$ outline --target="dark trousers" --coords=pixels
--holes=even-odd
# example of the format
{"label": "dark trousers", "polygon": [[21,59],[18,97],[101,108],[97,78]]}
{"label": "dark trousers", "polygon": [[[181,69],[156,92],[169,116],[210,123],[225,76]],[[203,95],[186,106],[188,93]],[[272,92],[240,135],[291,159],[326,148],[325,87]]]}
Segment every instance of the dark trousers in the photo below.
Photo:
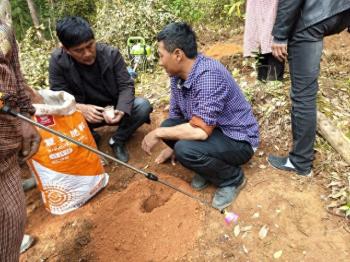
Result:
{"label": "dark trousers", "polygon": [[[122,119],[120,123],[116,124],[119,126],[115,133],[112,137],[115,142],[124,144],[138,128],[145,123],[150,123],[150,114],[153,109],[148,100],[143,98],[136,97],[134,101],[133,107],[130,116],[125,115]],[[110,125],[105,122],[94,124],[89,123],[89,127],[93,130],[95,128],[107,125]]]}
{"label": "dark trousers", "polygon": [[[206,141],[194,140],[164,140],[165,143],[175,151],[176,159],[184,166],[200,175],[207,180],[218,187],[233,186],[239,186],[243,181],[244,176],[242,168],[240,166],[250,160],[254,153],[252,147],[248,142],[235,140],[228,137],[222,133],[219,129],[215,129]],[[183,119],[167,119],[160,125],[163,127],[170,127],[186,123],[187,121]]]}
{"label": "dark trousers", "polygon": [[283,76],[285,68],[285,63],[278,60],[271,54],[273,53],[268,53],[266,54],[259,54],[258,58],[257,59],[257,76],[258,80],[263,81],[277,81],[275,80],[281,81],[283,80]]}
{"label": "dark trousers", "polygon": [[316,105],[316,97],[318,89],[318,78],[320,71],[320,63],[323,46],[323,39],[325,36],[335,34],[340,32],[350,25],[350,9],[344,12],[327,19],[302,31],[294,33],[293,37],[289,40],[288,47],[288,57],[291,79],[291,90],[290,94],[292,103],[291,116],[293,140],[293,146],[289,156],[290,160],[299,171],[311,171],[312,163],[314,156],[314,145],[316,133],[317,110]]}

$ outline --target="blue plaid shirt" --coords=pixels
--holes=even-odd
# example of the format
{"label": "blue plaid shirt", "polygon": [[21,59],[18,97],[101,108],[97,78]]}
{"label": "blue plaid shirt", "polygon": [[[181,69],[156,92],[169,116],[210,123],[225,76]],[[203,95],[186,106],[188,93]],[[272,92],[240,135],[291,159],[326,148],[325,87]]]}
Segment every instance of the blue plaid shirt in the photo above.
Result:
{"label": "blue plaid shirt", "polygon": [[220,129],[224,134],[232,139],[249,142],[253,148],[257,148],[259,143],[259,133],[258,124],[252,112],[251,106],[246,100],[238,85],[232,77],[230,73],[222,64],[215,60],[202,55],[198,55],[187,80],[184,81],[178,77],[171,77],[171,92],[169,118],[183,118],[189,121],[194,116],[200,117],[206,124]]}

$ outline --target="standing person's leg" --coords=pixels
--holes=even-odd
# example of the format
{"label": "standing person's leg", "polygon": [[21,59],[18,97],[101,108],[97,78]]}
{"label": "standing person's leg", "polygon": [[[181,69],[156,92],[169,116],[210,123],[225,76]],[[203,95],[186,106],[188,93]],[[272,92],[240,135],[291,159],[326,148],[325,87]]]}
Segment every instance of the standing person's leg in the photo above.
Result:
{"label": "standing person's leg", "polygon": [[317,41],[310,42],[308,41],[295,41],[291,43],[288,50],[289,54],[289,63],[292,86],[290,95],[292,100],[291,119],[292,124],[293,146],[289,156],[290,161],[301,174],[307,174],[311,172],[312,163],[314,156],[314,144],[316,132],[316,97],[318,89],[318,78],[320,70],[320,62],[323,46],[323,39],[322,37]]}
{"label": "standing person's leg", "polygon": [[24,235],[24,231],[26,216],[25,200],[21,182],[20,171],[17,160],[17,157],[14,155],[9,158],[1,160],[0,171],[0,255],[1,261],[11,262],[15,262],[19,261],[20,247]]}
{"label": "standing person's leg", "polygon": [[324,36],[341,32],[349,23],[350,11],[346,11],[300,32],[295,33],[293,37],[289,42],[289,49],[288,47],[290,72],[292,84],[291,91],[292,108],[291,113],[293,141],[293,147],[288,157],[283,157],[269,156],[269,162],[275,167],[285,170],[295,171],[300,175],[307,175],[311,174],[312,163],[314,156],[314,145],[316,133],[316,97],[318,89],[318,78],[320,70],[320,62],[323,46],[323,40]]}
{"label": "standing person's leg", "polygon": [[268,53],[270,54],[266,54],[267,63],[268,67],[268,71],[267,80],[270,81],[281,81],[283,80],[283,76],[285,69],[285,62],[281,62],[272,55],[272,53]]}
{"label": "standing person's leg", "polygon": [[267,60],[268,54],[258,54],[256,65],[257,69],[257,79],[260,81],[266,81],[267,79],[269,69],[268,64],[268,58]]}

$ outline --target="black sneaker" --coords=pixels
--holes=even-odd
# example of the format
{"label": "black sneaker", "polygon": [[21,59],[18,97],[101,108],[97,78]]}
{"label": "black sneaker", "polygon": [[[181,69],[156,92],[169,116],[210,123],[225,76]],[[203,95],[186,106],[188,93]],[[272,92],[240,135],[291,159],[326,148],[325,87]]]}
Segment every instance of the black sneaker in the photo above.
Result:
{"label": "black sneaker", "polygon": [[101,135],[96,132],[97,131],[91,130],[91,133],[95,141],[96,145],[96,146],[100,146],[99,145],[101,141]]}
{"label": "black sneaker", "polygon": [[296,169],[295,167],[287,166],[288,157],[280,157],[272,155],[269,155],[268,160],[269,164],[273,167],[282,170],[287,171],[291,171],[296,173],[301,176],[305,176],[307,177],[312,176],[313,173],[311,169],[308,171],[301,171]]}
{"label": "black sneaker", "polygon": [[125,163],[127,163],[129,159],[128,150],[127,152],[126,146],[122,143],[117,143],[117,142],[113,144],[112,147],[115,157],[119,160]]}

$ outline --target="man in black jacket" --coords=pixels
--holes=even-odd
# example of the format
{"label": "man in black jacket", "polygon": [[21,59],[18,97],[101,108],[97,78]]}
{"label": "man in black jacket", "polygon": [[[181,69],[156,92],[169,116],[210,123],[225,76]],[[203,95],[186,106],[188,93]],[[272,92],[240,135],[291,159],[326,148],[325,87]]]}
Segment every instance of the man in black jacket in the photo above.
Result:
{"label": "man in black jacket", "polygon": [[273,55],[281,61],[288,58],[291,78],[291,94],[292,106],[291,115],[293,139],[293,147],[288,157],[279,157],[270,155],[268,160],[272,166],[282,170],[293,171],[300,175],[307,176],[312,174],[312,163],[314,156],[314,144],[316,132],[316,96],[318,88],[318,78],[320,70],[320,62],[323,46],[323,37],[341,32],[346,28],[350,26],[350,0],[279,0],[277,15],[272,34],[274,38],[274,42],[272,46]]}
{"label": "man in black jacket", "polygon": [[[152,110],[152,108],[148,100],[143,98],[135,98],[134,93],[134,83],[127,71],[126,65],[122,56],[117,49],[107,45],[95,42],[93,31],[87,21],[79,17],[67,17],[57,22],[56,28],[56,32],[62,46],[54,51],[51,56],[49,68],[49,80],[51,90],[58,91],[62,90],[71,94],[75,97],[77,104],[77,108],[82,112],[90,127],[97,143],[99,136],[93,129],[104,125],[117,125],[119,126],[114,135],[110,138],[109,143],[113,150],[116,157],[123,162],[127,162],[129,158],[127,151],[124,144],[139,126],[146,122],[150,122],[149,116]],[[106,108],[112,106],[112,111],[107,112]]]}

